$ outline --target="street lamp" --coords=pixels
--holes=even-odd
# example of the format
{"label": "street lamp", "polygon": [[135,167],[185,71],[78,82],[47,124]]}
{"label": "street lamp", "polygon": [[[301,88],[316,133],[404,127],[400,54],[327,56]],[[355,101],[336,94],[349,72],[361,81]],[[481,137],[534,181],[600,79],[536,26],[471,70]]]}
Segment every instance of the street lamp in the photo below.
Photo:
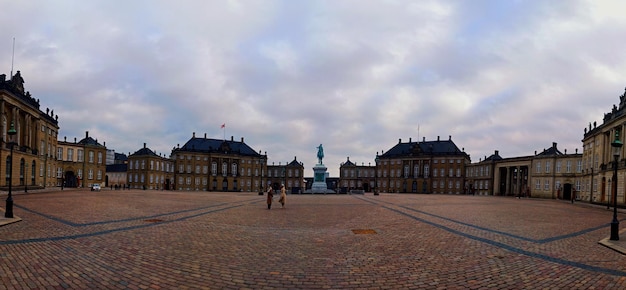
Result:
{"label": "street lamp", "polygon": [[378,195],[378,180],[377,182],[378,174],[378,169],[379,159],[380,161],[379,156],[378,151],[375,158],[375,165],[376,163],[375,170],[375,180],[374,195]]}
{"label": "street lamp", "polygon": [[6,205],[5,218],[13,218],[13,209],[12,186],[12,172],[13,154],[13,150],[14,140],[13,139],[17,132],[16,132],[13,121],[11,122],[10,127],[7,133],[8,133],[9,137],[9,141],[8,145],[10,146],[9,166],[7,169],[9,173],[8,194],[6,201]]}
{"label": "street lamp", "polygon": [[614,159],[613,185],[613,207],[614,209],[613,214],[613,218],[610,229],[611,229],[610,240],[619,240],[619,222],[617,218],[617,178],[618,160],[620,156],[621,146],[622,148],[623,144],[619,139],[619,132],[617,129],[615,132],[615,140],[611,143]]}

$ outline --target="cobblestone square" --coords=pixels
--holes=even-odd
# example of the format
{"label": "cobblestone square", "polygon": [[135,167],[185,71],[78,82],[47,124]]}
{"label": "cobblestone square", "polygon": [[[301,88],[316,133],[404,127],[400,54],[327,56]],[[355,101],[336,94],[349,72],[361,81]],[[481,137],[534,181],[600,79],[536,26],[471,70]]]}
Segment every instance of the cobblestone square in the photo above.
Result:
{"label": "cobblestone square", "polygon": [[[267,209],[265,196],[247,192],[231,193],[152,191],[111,191],[66,190],[14,195],[14,213],[23,220],[0,227],[0,289],[268,289],[273,288],[312,289],[345,288],[390,289],[626,289],[626,256],[597,243],[608,236],[612,212],[603,207],[552,200],[473,196],[393,194],[369,195],[288,195],[286,209],[279,208],[276,196],[272,210]],[[625,213],[620,213],[621,228],[626,228]]]}

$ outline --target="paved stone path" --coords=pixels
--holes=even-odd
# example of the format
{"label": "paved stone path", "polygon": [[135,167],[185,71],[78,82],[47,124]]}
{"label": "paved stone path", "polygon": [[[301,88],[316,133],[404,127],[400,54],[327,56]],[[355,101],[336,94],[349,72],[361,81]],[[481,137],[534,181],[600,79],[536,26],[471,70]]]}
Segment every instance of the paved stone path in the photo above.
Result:
{"label": "paved stone path", "polygon": [[[608,235],[612,212],[600,207],[549,200],[470,196],[384,194],[378,195],[288,195],[286,210],[278,207],[267,210],[264,197],[253,193],[226,193],[143,191],[105,191],[99,192],[67,190],[54,192],[15,195],[14,212],[22,221],[0,227],[0,289],[152,289],[295,288],[318,289],[338,288],[399,289],[626,289],[626,256],[597,243]],[[621,227],[626,227],[626,214],[620,213]]]}

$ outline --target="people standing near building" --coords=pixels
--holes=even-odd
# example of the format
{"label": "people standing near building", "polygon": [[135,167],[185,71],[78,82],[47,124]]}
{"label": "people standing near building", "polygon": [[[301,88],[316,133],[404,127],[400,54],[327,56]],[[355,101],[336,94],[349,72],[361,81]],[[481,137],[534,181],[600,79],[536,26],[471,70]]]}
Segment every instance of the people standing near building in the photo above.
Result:
{"label": "people standing near building", "polygon": [[273,189],[270,185],[269,187],[269,190],[267,192],[267,204],[268,210],[272,208],[271,207],[273,199]]}
{"label": "people standing near building", "polygon": [[281,185],[280,193],[280,197],[279,201],[281,204],[281,208],[283,208],[285,207],[286,199],[286,190],[284,184]]}

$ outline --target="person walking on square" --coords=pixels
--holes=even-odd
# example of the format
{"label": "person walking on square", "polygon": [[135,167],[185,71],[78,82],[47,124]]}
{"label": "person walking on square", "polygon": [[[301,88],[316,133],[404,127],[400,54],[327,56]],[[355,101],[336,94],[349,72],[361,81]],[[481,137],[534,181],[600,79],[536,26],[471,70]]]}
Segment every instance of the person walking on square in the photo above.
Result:
{"label": "person walking on square", "polygon": [[269,190],[267,192],[267,204],[268,210],[272,208],[271,207],[273,199],[273,189],[270,185],[269,187]]}
{"label": "person walking on square", "polygon": [[286,199],[286,190],[284,184],[281,185],[280,193],[280,197],[279,201],[281,204],[281,208],[283,208],[285,207]]}

